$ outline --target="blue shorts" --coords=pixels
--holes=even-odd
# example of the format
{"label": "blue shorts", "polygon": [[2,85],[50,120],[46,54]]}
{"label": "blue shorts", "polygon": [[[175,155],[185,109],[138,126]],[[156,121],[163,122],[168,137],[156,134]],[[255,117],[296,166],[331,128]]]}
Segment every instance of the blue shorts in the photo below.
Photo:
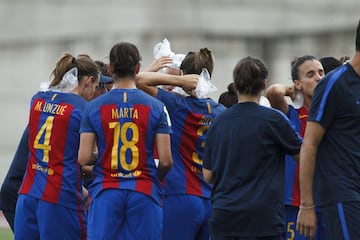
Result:
{"label": "blue shorts", "polygon": [[26,240],[37,239],[52,239],[56,240],[71,239],[86,239],[86,221],[84,212],[68,208],[41,200],[27,195],[20,194],[17,201],[15,216],[15,240],[22,239]]}
{"label": "blue shorts", "polygon": [[261,237],[240,237],[224,236],[221,234],[217,234],[219,233],[212,232],[211,235],[211,240],[284,240],[284,238],[283,236],[279,236]]}
{"label": "blue shorts", "polygon": [[[309,240],[305,236],[301,235],[296,229],[297,216],[299,208],[295,206],[287,205],[285,207],[285,215],[286,239],[291,240]],[[319,209],[316,209],[317,219],[317,227],[315,235],[314,240],[328,240],[327,236],[325,226],[322,215]]]}
{"label": "blue shorts", "polygon": [[88,239],[100,240],[103,239],[110,239],[114,240],[119,239],[125,239],[129,240],[134,239],[160,239],[162,227],[163,212],[161,206],[156,203],[152,198],[144,194],[137,192],[128,190],[116,189],[105,189],[96,196],[91,202],[88,213]]}
{"label": "blue shorts", "polygon": [[360,239],[360,202],[340,202],[340,203],[329,205],[321,208],[325,223],[328,235],[330,240],[335,240],[342,239],[346,240],[355,239]]}
{"label": "blue shorts", "polygon": [[200,240],[204,239],[208,240],[210,235],[209,224],[209,220],[211,216],[211,208],[210,199],[203,198],[193,195],[166,195],[164,201],[164,210],[163,233],[163,240],[174,240],[195,239]]}

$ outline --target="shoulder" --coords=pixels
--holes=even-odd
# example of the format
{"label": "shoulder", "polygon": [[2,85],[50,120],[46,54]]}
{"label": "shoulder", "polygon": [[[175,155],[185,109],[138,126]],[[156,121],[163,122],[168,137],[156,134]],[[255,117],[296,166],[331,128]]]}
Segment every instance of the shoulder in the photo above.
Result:
{"label": "shoulder", "polygon": [[71,102],[81,107],[84,107],[86,105],[87,101],[82,97],[78,95],[74,94],[68,94],[67,98],[68,96],[70,100],[70,102]]}
{"label": "shoulder", "polygon": [[151,105],[164,105],[162,101],[159,100],[159,99],[152,96],[146,93],[141,90],[137,90],[139,91],[137,93],[140,98],[144,101],[144,103]]}
{"label": "shoulder", "polygon": [[159,100],[164,101],[171,99],[174,99],[181,100],[185,101],[186,97],[179,94],[177,94],[177,93],[162,89],[163,88],[158,88],[158,92],[157,97]]}
{"label": "shoulder", "polygon": [[225,110],[228,108],[226,107],[222,104],[217,102],[210,98],[208,100],[212,107],[220,110]]}
{"label": "shoulder", "polygon": [[295,115],[299,113],[299,109],[303,107],[297,108],[296,109],[293,105],[289,104],[291,105],[288,105],[288,112],[286,114],[289,118],[293,115]]}
{"label": "shoulder", "polygon": [[41,98],[45,98],[46,94],[46,92],[44,91],[40,91],[36,92],[32,97],[31,99],[33,102],[34,99]]}
{"label": "shoulder", "polygon": [[281,125],[285,123],[287,123],[292,124],[292,123],[289,118],[290,115],[289,114],[292,114],[296,116],[294,117],[298,117],[298,110],[293,108],[292,109],[291,111],[289,107],[289,109],[288,115],[277,109],[263,106],[259,106],[261,109],[258,116],[271,124],[275,124],[275,125],[279,124]]}
{"label": "shoulder", "polygon": [[229,108],[227,108],[223,105],[212,100],[210,101],[210,105],[211,109],[210,110],[211,114],[213,114],[217,116],[218,115],[222,113],[228,109]]}
{"label": "shoulder", "polygon": [[238,111],[237,112],[236,106],[232,105],[234,106],[232,106],[228,108],[224,107],[224,109],[223,109],[217,113],[215,118],[214,119],[211,124],[211,126],[216,125],[220,123],[225,123],[228,119],[232,119],[234,115],[235,116],[236,116]]}
{"label": "shoulder", "polygon": [[334,87],[343,84],[341,83],[346,83],[343,81],[338,81],[347,78],[347,73],[351,73],[350,74],[354,71],[350,64],[346,64],[342,66],[333,71],[332,71],[324,76],[321,80],[316,87],[316,89],[323,89],[324,91],[328,91],[332,89]]}
{"label": "shoulder", "polygon": [[[275,108],[259,105],[258,106],[259,109],[262,113],[263,114],[282,117],[286,117],[286,114],[279,110]],[[290,107],[289,110],[290,112]]]}
{"label": "shoulder", "polygon": [[134,103],[135,104],[139,104],[141,105],[150,107],[150,111],[157,112],[163,112],[165,108],[165,104],[163,102],[156,98],[146,93],[141,90],[138,90],[136,93],[136,99]]}

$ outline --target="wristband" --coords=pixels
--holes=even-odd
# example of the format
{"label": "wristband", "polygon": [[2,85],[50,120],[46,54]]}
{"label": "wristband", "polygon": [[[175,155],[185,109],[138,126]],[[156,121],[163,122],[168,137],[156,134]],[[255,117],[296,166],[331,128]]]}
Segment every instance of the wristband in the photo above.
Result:
{"label": "wristband", "polygon": [[300,205],[299,209],[304,210],[310,210],[315,208],[315,205],[309,206],[304,206]]}

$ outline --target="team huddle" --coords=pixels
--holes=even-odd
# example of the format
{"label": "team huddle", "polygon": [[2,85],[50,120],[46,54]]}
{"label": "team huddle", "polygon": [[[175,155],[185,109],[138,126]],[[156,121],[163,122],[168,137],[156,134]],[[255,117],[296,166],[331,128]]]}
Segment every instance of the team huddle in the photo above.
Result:
{"label": "team huddle", "polygon": [[[184,55],[176,65],[172,56],[161,56],[143,71],[139,70],[141,57],[136,45],[126,42],[117,43],[110,49],[108,65],[94,60],[89,56],[64,53],[57,62],[52,74],[52,80],[31,98],[29,119],[10,168],[1,189],[0,206],[17,239],[152,239],[174,240],[211,239],[215,240],[360,239],[360,126],[360,21],[356,33],[356,50],[352,59],[341,61],[334,58],[318,59],[308,54],[297,58],[291,63],[292,86],[273,84],[267,88],[266,83],[269,73],[266,65],[262,59],[250,56],[240,59],[233,69],[233,80],[228,92],[221,95],[218,102],[198,93],[198,89],[205,68],[211,78],[214,67],[214,56],[207,47]],[[264,93],[269,104],[262,103]]]}

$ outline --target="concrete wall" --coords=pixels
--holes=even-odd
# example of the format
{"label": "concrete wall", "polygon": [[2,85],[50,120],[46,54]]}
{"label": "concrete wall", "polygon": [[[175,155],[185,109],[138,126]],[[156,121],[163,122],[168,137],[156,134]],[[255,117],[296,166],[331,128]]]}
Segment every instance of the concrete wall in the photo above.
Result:
{"label": "concrete wall", "polygon": [[28,117],[28,107],[31,96],[38,88],[40,83],[48,80],[55,63],[63,51],[69,51],[75,54],[86,53],[99,60],[107,61],[106,57],[112,45],[120,41],[130,41],[137,45],[143,57],[143,65],[151,64],[153,47],[165,37],[170,41],[173,52],[182,53],[207,47],[213,51],[216,60],[213,81],[219,90],[211,96],[216,100],[232,79],[232,70],[237,61],[244,56],[253,55],[265,60],[270,70],[269,84],[273,82],[290,83],[290,61],[295,56],[310,54],[318,57],[352,55],[354,47],[354,31],[359,19],[360,0],[332,0],[303,1],[287,0],[183,0],[179,1],[159,0],[140,0],[124,1],[106,0],[102,1],[88,0],[1,0],[0,5],[0,71],[1,75],[0,102],[1,115],[0,134],[0,183],[2,182]]}

